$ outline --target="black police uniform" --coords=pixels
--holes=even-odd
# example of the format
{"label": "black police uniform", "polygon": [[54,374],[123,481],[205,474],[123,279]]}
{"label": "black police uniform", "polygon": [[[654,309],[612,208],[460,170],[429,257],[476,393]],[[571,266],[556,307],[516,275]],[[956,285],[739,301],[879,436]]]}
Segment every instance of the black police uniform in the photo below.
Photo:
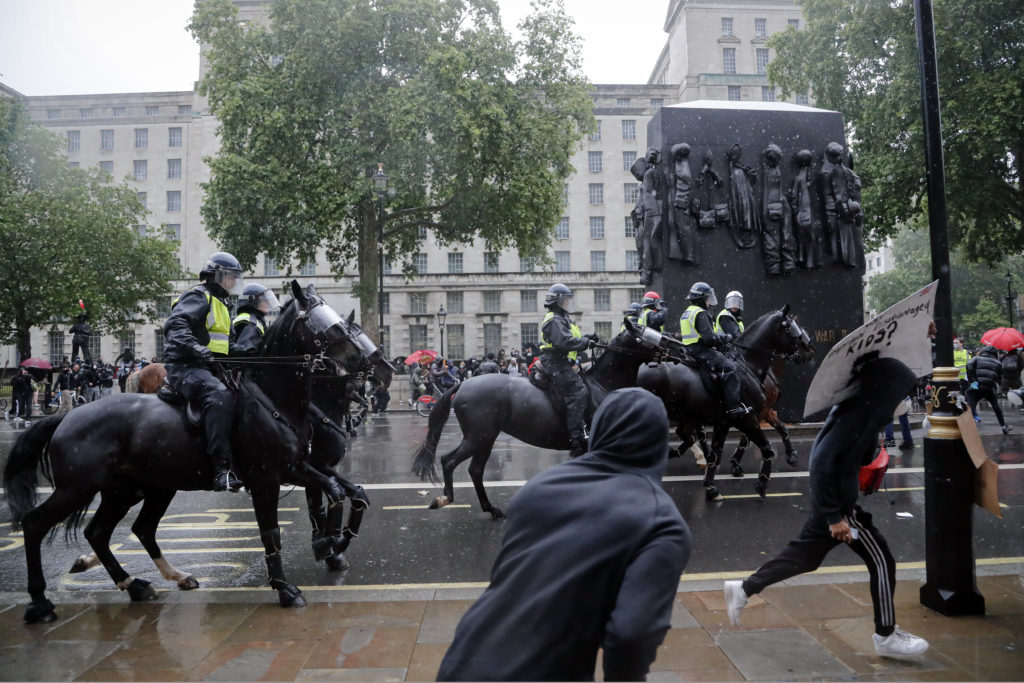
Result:
{"label": "black police uniform", "polygon": [[668,313],[668,308],[659,309],[650,307],[644,307],[637,319],[638,324],[663,332]]}
{"label": "black police uniform", "polygon": [[571,443],[574,449],[585,445],[584,415],[586,408],[586,390],[582,380],[574,369],[568,357],[569,353],[587,350],[592,340],[585,337],[575,337],[572,333],[572,323],[566,311],[556,305],[551,305],[549,314],[542,325],[542,335],[541,360],[544,371],[548,374],[563,400],[566,408],[566,422]]}
{"label": "black police uniform", "polygon": [[722,354],[718,349],[730,341],[729,337],[724,334],[718,334],[714,332],[712,321],[705,304],[691,301],[691,305],[699,306],[702,310],[696,314],[693,324],[699,337],[696,342],[687,346],[687,351],[695,357],[700,359],[714,372],[721,376],[723,383],[723,401],[727,409],[731,410],[741,407],[740,400],[740,385],[734,362]]}
{"label": "black police uniform", "polygon": [[742,320],[742,312],[737,315],[729,311],[719,314],[717,321],[722,333],[729,334],[738,339],[741,333],[740,324]]}
{"label": "black police uniform", "polygon": [[265,333],[267,327],[264,314],[254,305],[243,305],[238,308],[238,313],[232,322],[230,342],[230,356],[250,356],[254,355]]}

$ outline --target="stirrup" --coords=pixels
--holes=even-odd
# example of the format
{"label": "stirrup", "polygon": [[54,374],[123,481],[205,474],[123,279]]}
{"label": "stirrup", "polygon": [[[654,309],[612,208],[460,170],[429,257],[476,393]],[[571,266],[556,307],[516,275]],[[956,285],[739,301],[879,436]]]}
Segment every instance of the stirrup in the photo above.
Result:
{"label": "stirrup", "polygon": [[741,403],[736,406],[726,411],[725,415],[732,417],[737,417],[745,415],[751,412],[750,408]]}

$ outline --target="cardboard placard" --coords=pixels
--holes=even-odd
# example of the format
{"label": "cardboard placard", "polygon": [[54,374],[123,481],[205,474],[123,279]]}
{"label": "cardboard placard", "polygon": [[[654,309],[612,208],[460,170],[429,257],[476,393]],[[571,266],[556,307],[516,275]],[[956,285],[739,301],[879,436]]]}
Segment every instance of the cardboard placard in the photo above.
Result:
{"label": "cardboard placard", "polygon": [[972,460],[976,468],[981,468],[989,458],[985,450],[973,416],[970,410],[966,410],[957,417],[957,422],[963,441]]}
{"label": "cardboard placard", "polygon": [[975,504],[999,518],[1003,518],[999,502],[997,485],[998,481],[998,465],[990,459],[986,459],[982,466],[976,470],[974,483],[975,491]]}

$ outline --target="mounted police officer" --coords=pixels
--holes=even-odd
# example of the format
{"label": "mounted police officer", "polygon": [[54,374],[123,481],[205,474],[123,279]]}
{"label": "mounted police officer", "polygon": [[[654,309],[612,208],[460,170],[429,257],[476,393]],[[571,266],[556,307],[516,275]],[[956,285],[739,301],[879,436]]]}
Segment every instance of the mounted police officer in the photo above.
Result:
{"label": "mounted police officer", "polygon": [[544,304],[548,311],[541,325],[541,360],[544,370],[549,376],[565,403],[567,427],[570,439],[570,458],[586,453],[587,445],[584,423],[587,395],[584,383],[573,367],[578,352],[585,350],[599,341],[594,334],[582,335],[579,327],[574,324],[569,316],[568,310],[573,294],[567,286],[559,283],[550,287],[546,294]]}
{"label": "mounted police officer", "polygon": [[740,385],[736,370],[735,364],[718,350],[733,341],[735,337],[729,333],[715,333],[707,307],[717,305],[717,300],[714,291],[706,282],[695,282],[686,298],[691,303],[680,318],[681,340],[690,354],[703,362],[714,372],[720,375],[724,384],[723,389],[723,398],[727,416],[739,417],[750,411],[740,401]]}
{"label": "mounted police officer", "polygon": [[744,324],[742,320],[744,301],[742,293],[734,290],[729,292],[725,297],[723,309],[716,316],[714,328],[714,332],[729,334],[736,338],[744,331]]}
{"label": "mounted police officer", "polygon": [[664,304],[658,293],[654,291],[648,291],[644,296],[641,303],[642,309],[637,321],[641,325],[654,329],[660,332],[663,331],[668,312],[667,308]]}
{"label": "mounted police officer", "polygon": [[238,303],[237,314],[232,323],[230,341],[230,355],[235,356],[250,356],[254,354],[266,331],[265,317],[269,312],[278,310],[280,305],[273,291],[256,282],[244,286]]}
{"label": "mounted police officer", "polygon": [[238,490],[242,484],[230,470],[231,452],[231,433],[234,404],[234,396],[210,370],[215,358],[228,356],[231,318],[226,300],[229,295],[240,293],[243,283],[242,270],[237,258],[225,252],[217,252],[210,256],[200,273],[202,283],[185,292],[174,302],[171,313],[164,325],[167,382],[191,402],[199,403],[203,410],[207,452],[214,466],[213,491]]}
{"label": "mounted police officer", "polygon": [[[624,318],[628,318],[630,322],[634,324],[634,325],[639,324],[639,318],[643,310],[641,304],[638,302],[631,302],[625,311],[623,311]],[[626,330],[624,321],[620,328],[620,332]]]}

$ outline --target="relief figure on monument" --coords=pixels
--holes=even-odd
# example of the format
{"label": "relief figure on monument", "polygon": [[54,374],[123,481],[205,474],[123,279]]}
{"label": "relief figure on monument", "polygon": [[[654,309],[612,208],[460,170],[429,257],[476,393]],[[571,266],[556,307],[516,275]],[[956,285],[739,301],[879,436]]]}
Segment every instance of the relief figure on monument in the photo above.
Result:
{"label": "relief figure on monument", "polygon": [[855,214],[861,213],[859,203],[851,200],[847,171],[843,165],[844,148],[838,142],[830,142],[826,148],[823,162],[818,176],[821,201],[826,217],[826,251],[835,263],[855,268],[858,264],[854,235]]}
{"label": "relief figure on monument", "polygon": [[781,167],[782,152],[779,146],[772,143],[763,151],[762,200],[762,252],[765,271],[768,276],[784,275],[795,269],[796,249],[790,206],[785,193]]}
{"label": "relief figure on monument", "polygon": [[861,201],[862,182],[853,169],[853,160],[852,153],[847,152],[846,163],[844,167],[844,175],[846,179],[850,198],[849,206],[852,218],[853,228],[854,265],[864,270],[865,264],[863,241],[863,211]]}
{"label": "relief figure on monument", "polygon": [[642,257],[650,272],[657,272],[663,270],[662,241],[662,202],[665,196],[666,182],[660,168],[661,154],[659,149],[652,147],[647,150],[645,157],[648,169],[644,172],[641,192],[644,215],[643,232],[644,255]]}
{"label": "relief figure on monument", "polygon": [[741,248],[750,248],[754,246],[761,231],[760,211],[757,205],[753,188],[757,179],[756,171],[740,162],[742,155],[742,147],[734,143],[727,154],[729,165],[729,188],[730,232],[736,244]]}
{"label": "relief figure on monument", "polygon": [[713,165],[714,159],[712,150],[707,150],[703,158],[700,174],[698,180],[697,207],[698,224],[700,228],[713,229],[719,224],[728,225],[729,219],[729,212],[728,203],[724,196],[724,181],[714,170]]}
{"label": "relief figure on monument", "polygon": [[824,258],[822,226],[816,219],[813,210],[811,168],[813,157],[811,151],[802,148],[793,157],[796,168],[794,179],[788,197],[791,206],[796,235],[797,249],[796,263],[801,267],[810,269],[823,267]]}
{"label": "relief figure on monument", "polygon": [[643,229],[644,223],[643,194],[641,190],[644,174],[647,169],[647,163],[644,157],[638,157],[630,168],[630,172],[640,184],[636,193],[635,204],[630,214],[633,223],[635,244],[638,257],[638,272],[641,284],[648,286],[652,281],[652,274],[644,259],[645,255],[644,242],[645,238]]}
{"label": "relief figure on monument", "polygon": [[671,230],[669,242],[669,259],[680,260],[687,265],[699,265],[697,250],[695,217],[699,203],[689,160],[691,149],[688,143],[680,143],[672,146],[671,151],[673,163],[671,169],[669,224]]}

